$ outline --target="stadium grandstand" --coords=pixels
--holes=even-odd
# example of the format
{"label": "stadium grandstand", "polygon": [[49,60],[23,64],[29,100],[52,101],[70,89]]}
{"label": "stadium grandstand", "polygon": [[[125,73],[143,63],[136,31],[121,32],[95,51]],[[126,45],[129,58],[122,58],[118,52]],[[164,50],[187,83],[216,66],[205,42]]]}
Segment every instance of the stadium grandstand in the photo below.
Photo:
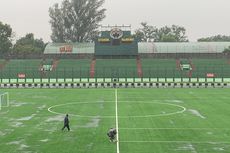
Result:
{"label": "stadium grandstand", "polygon": [[0,79],[2,87],[13,86],[18,86],[17,83],[22,83],[22,85],[27,85],[33,83],[71,83],[72,87],[76,82],[80,87],[82,82],[87,83],[92,82],[96,84],[99,82],[112,84],[117,82],[126,87],[130,83],[150,83],[148,84],[166,82],[175,83],[175,81],[183,83],[187,79],[186,83],[195,82],[200,83],[200,79],[204,83],[216,83],[217,80],[227,86],[230,76],[230,58],[228,54],[224,54],[223,51],[230,46],[230,42],[194,42],[172,43],[150,42],[142,43],[137,41],[135,37],[131,34],[131,26],[103,26],[100,34],[94,43],[49,43],[46,47],[43,55],[32,57],[26,57],[18,59],[11,55],[0,60]]}

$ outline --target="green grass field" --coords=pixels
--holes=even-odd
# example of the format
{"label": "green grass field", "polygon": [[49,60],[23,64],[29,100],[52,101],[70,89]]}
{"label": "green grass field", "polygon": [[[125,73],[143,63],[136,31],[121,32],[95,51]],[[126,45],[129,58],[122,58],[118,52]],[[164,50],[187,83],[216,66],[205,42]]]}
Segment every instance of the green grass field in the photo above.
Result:
{"label": "green grass field", "polygon": [[[3,153],[230,153],[230,124],[229,120],[230,112],[230,89],[10,89],[3,92],[9,92],[10,98],[10,107],[2,107],[0,114],[0,152]],[[106,135],[109,128],[118,126],[118,133],[119,139],[118,143],[110,143]],[[62,132],[63,120],[66,113],[70,114],[70,132],[66,131]]]}

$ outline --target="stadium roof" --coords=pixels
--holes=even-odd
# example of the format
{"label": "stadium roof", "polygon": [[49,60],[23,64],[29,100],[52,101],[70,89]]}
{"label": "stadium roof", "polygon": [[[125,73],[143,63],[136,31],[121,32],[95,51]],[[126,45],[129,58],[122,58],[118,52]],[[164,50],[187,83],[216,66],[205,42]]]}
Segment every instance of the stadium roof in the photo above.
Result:
{"label": "stadium roof", "polygon": [[[160,42],[154,43],[156,42],[152,43],[138,43],[138,52],[141,53],[220,53],[224,51],[224,49],[229,47],[230,46],[230,42],[189,42],[179,43],[181,42],[175,43],[168,43]],[[87,54],[92,54],[95,52],[94,49],[95,46],[94,43],[51,43],[46,46],[44,53],[47,54],[54,54],[67,53],[80,54],[84,53]],[[68,52],[68,48],[70,48],[73,50],[70,52]],[[62,52],[63,47],[64,48],[64,52]],[[65,50],[67,46],[67,51],[65,51]]]}

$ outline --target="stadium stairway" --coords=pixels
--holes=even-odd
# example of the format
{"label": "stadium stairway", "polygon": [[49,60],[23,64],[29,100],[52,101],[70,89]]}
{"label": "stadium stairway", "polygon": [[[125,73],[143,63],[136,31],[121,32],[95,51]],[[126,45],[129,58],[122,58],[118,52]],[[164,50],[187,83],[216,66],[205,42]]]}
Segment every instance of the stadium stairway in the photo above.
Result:
{"label": "stadium stairway", "polygon": [[43,65],[45,61],[45,59],[43,59],[40,63],[38,70],[41,72],[43,67]]}
{"label": "stadium stairway", "polygon": [[40,75],[43,79],[46,75],[45,72],[41,69],[43,69],[43,66],[46,61],[46,59],[44,59],[40,62],[39,69]]}
{"label": "stadium stairway", "polygon": [[7,62],[8,64],[10,60],[6,59],[8,60],[6,60],[1,64],[0,65],[0,69],[3,69],[7,64]]}
{"label": "stadium stairway", "polygon": [[176,61],[176,66],[177,70],[181,70],[180,65],[180,60],[178,58]]}
{"label": "stadium stairway", "polygon": [[192,69],[188,72],[187,76],[191,78],[192,76],[192,74],[195,69],[195,65],[193,64],[191,59],[190,58],[189,63]]}
{"label": "stadium stairway", "polygon": [[228,59],[227,64],[230,64],[230,59]]}
{"label": "stadium stairway", "polygon": [[90,71],[90,77],[93,78],[94,78],[95,72],[96,58],[94,58],[91,60]]}
{"label": "stadium stairway", "polygon": [[141,58],[139,56],[136,58],[137,68],[138,77],[141,78],[143,77],[143,73],[141,61]]}
{"label": "stadium stairway", "polygon": [[55,71],[58,65],[59,61],[58,59],[54,59],[52,63],[53,63],[52,67],[52,71]]}

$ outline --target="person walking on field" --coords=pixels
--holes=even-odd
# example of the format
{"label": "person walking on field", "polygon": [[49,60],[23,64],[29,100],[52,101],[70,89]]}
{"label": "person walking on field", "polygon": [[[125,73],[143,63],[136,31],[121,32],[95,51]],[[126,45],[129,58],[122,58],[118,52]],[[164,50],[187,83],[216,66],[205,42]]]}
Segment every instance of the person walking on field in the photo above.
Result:
{"label": "person walking on field", "polygon": [[65,128],[69,129],[67,130],[70,131],[69,122],[68,114],[67,113],[64,119],[64,127],[63,125],[62,132]]}

